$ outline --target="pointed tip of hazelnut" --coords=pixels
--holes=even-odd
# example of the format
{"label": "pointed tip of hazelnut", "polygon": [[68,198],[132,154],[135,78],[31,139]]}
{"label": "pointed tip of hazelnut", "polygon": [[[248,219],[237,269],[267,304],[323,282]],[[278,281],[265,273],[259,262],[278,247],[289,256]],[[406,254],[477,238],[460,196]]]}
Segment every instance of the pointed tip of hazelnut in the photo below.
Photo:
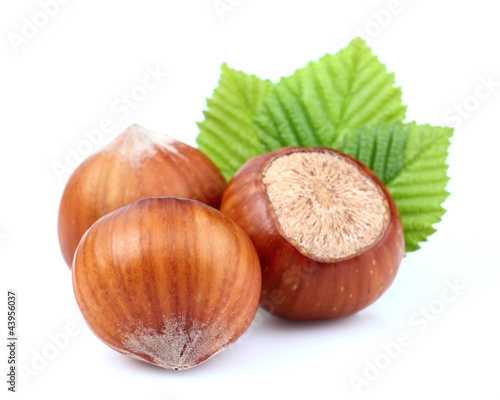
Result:
{"label": "pointed tip of hazelnut", "polygon": [[172,144],[178,142],[177,140],[163,133],[149,129],[137,124],[132,124],[123,131],[119,136],[125,139],[129,139],[140,140],[146,139],[159,144],[165,145]]}
{"label": "pointed tip of hazelnut", "polygon": [[129,158],[134,157],[142,158],[144,156],[150,155],[154,153],[159,149],[167,150],[173,153],[177,153],[178,151],[174,145],[179,142],[175,139],[165,134],[151,130],[137,124],[133,124],[128,127],[110,143],[104,149],[104,151],[115,151]]}
{"label": "pointed tip of hazelnut", "polygon": [[134,123],[125,129],[122,135],[144,135],[148,137],[152,140],[159,140],[172,142],[176,142],[175,139],[167,135],[144,127],[138,124]]}

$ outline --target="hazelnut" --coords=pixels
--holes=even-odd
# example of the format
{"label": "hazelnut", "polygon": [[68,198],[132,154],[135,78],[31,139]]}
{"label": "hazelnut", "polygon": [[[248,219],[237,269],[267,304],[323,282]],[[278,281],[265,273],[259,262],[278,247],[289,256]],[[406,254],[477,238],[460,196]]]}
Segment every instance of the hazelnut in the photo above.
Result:
{"label": "hazelnut", "polygon": [[103,215],[143,198],[151,197],[172,196],[198,200],[218,209],[226,182],[217,167],[199,150],[175,140],[166,135],[148,130],[137,125],[132,125],[108,145],[85,160],[73,173],[67,183],[63,193],[59,209],[58,230],[60,246],[67,265],[71,266],[75,250],[81,238],[88,228]]}
{"label": "hazelnut", "polygon": [[263,272],[261,304],[272,313],[282,318],[304,320],[335,318],[350,315],[373,303],[393,282],[404,254],[404,236],[397,208],[387,189],[369,168],[346,154],[327,148],[310,148],[288,147],[254,158],[246,162],[234,176],[223,195],[221,210],[238,224],[250,237],[258,252]]}
{"label": "hazelnut", "polygon": [[72,270],[74,291],[78,305],[88,325],[98,338],[118,352],[173,370],[187,369],[202,363],[237,340],[249,326],[257,311],[261,287],[261,271],[258,256],[248,236],[230,219],[218,211],[198,201],[174,198],[148,198],[133,203],[101,217],[86,233],[77,248]]}

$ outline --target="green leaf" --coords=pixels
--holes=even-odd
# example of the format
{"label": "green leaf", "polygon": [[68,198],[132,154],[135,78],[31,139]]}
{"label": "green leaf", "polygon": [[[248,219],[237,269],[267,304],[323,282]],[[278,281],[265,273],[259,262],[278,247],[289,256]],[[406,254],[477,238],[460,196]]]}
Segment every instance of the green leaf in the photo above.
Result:
{"label": "green leaf", "polygon": [[336,55],[327,54],[317,62],[312,62],[289,77],[282,78],[275,86],[269,81],[234,70],[223,64],[220,81],[211,98],[207,100],[207,108],[204,121],[198,124],[200,131],[197,140],[200,149],[212,159],[226,178],[230,179],[239,167],[251,157],[285,146],[330,146],[346,131],[373,121],[399,121],[405,118],[406,107],[401,104],[401,89],[394,87],[394,75],[388,73],[384,65],[380,63],[363,40],[358,37]]}
{"label": "green leaf", "polygon": [[261,153],[261,147],[258,138],[253,129],[253,120],[258,108],[260,107],[272,84],[269,80],[262,80],[255,75],[251,75],[229,68],[226,64],[222,64],[219,85],[213,92],[212,98],[207,99],[207,109],[204,113],[205,120],[197,125],[201,131],[196,140],[200,149],[211,158],[228,180],[232,177],[239,167],[248,159]]}
{"label": "green leaf", "polygon": [[448,181],[446,159],[448,154],[449,140],[453,133],[453,129],[425,125],[377,122],[348,132],[333,146],[339,150],[352,156],[371,168],[387,187],[397,205],[403,225],[407,252],[415,251],[420,248],[419,243],[427,240],[428,236],[436,231],[433,225],[440,221],[445,212],[442,204],[449,194],[445,189]]}
{"label": "green leaf", "polygon": [[406,107],[401,104],[401,89],[395,87],[394,75],[387,72],[386,68],[371,51],[362,39],[356,38],[350,44],[335,55],[327,54],[318,61],[309,63],[306,67],[300,69],[290,76],[282,78],[270,91],[256,117],[256,125],[266,152],[285,146],[330,146],[349,129],[359,127],[373,121],[402,121],[405,117]]}
{"label": "green leaf", "polygon": [[240,166],[251,157],[287,146],[324,146],[336,148],[353,156],[369,166],[386,185],[398,206],[405,232],[406,252],[413,251],[435,231],[433,225],[439,221],[445,212],[442,205],[448,194],[445,189],[448,181],[446,160],[452,129],[404,123],[406,106],[402,105],[400,88],[395,87],[394,77],[378,59],[362,39],[357,38],[335,55],[328,54],[275,84],[230,68],[223,63],[219,85],[207,103],[204,121],[198,124],[200,131],[197,141],[200,149],[212,159],[227,179],[231,178]]}

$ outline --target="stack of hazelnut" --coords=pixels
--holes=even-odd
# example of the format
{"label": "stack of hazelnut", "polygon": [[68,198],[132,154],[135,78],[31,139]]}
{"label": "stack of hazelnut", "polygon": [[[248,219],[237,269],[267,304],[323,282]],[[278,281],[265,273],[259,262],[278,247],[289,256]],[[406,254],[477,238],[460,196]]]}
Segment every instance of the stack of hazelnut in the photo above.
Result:
{"label": "stack of hazelnut", "polygon": [[259,306],[278,317],[297,320],[327,319],[348,316],[373,303],[392,284],[404,254],[404,235],[396,206],[386,188],[368,168],[349,156],[329,148],[286,147],[248,160],[238,171],[228,184],[213,162],[200,151],[164,135],[133,124],[107,146],[87,159],[74,171],[65,188],[60,205],[58,227],[60,244],[64,258],[72,270],[73,286],[78,305],[88,325],[98,338],[118,352],[173,370],[182,370],[198,365],[235,342],[252,323]]}

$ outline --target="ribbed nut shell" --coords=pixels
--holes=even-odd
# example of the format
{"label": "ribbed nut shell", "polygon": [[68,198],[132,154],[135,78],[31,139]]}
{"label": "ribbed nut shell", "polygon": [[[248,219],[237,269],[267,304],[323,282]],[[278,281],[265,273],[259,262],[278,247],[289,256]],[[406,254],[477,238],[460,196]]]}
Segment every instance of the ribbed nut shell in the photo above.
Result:
{"label": "ribbed nut shell", "polygon": [[249,326],[257,311],[261,287],[261,271],[257,253],[248,236],[232,221],[220,212],[197,201],[174,198],[151,198],[138,201],[104,216],[87,231],[77,249],[72,270],[74,291],[78,305],[88,325],[98,338],[118,352],[173,370],[182,370],[198,365],[236,341]]}
{"label": "ribbed nut shell", "polygon": [[[286,319],[303,320],[327,319],[348,316],[366,307],[380,297],[393,282],[404,254],[404,235],[396,205],[386,188],[370,169],[358,161],[344,154],[328,148],[310,148],[288,147],[250,159],[242,166],[229,183],[223,195],[220,210],[238,224],[250,237],[258,252],[263,273],[261,305],[275,315]],[[297,151],[306,152],[314,152],[319,150],[333,152],[356,164],[376,183],[387,199],[390,214],[387,226],[374,243],[362,252],[333,262],[321,262],[310,258],[300,252],[288,241],[282,235],[276,225],[276,217],[262,181],[263,172],[268,164],[277,157]]]}
{"label": "ribbed nut shell", "polygon": [[132,125],[107,146],[84,161],[73,173],[69,179],[64,190],[59,208],[58,229],[60,246],[67,265],[71,266],[75,250],[81,238],[88,228],[103,215],[143,198],[152,197],[171,196],[198,200],[215,208],[219,207],[222,194],[227,182],[212,161],[199,150],[175,140],[165,135],[148,130],[137,125]]}

